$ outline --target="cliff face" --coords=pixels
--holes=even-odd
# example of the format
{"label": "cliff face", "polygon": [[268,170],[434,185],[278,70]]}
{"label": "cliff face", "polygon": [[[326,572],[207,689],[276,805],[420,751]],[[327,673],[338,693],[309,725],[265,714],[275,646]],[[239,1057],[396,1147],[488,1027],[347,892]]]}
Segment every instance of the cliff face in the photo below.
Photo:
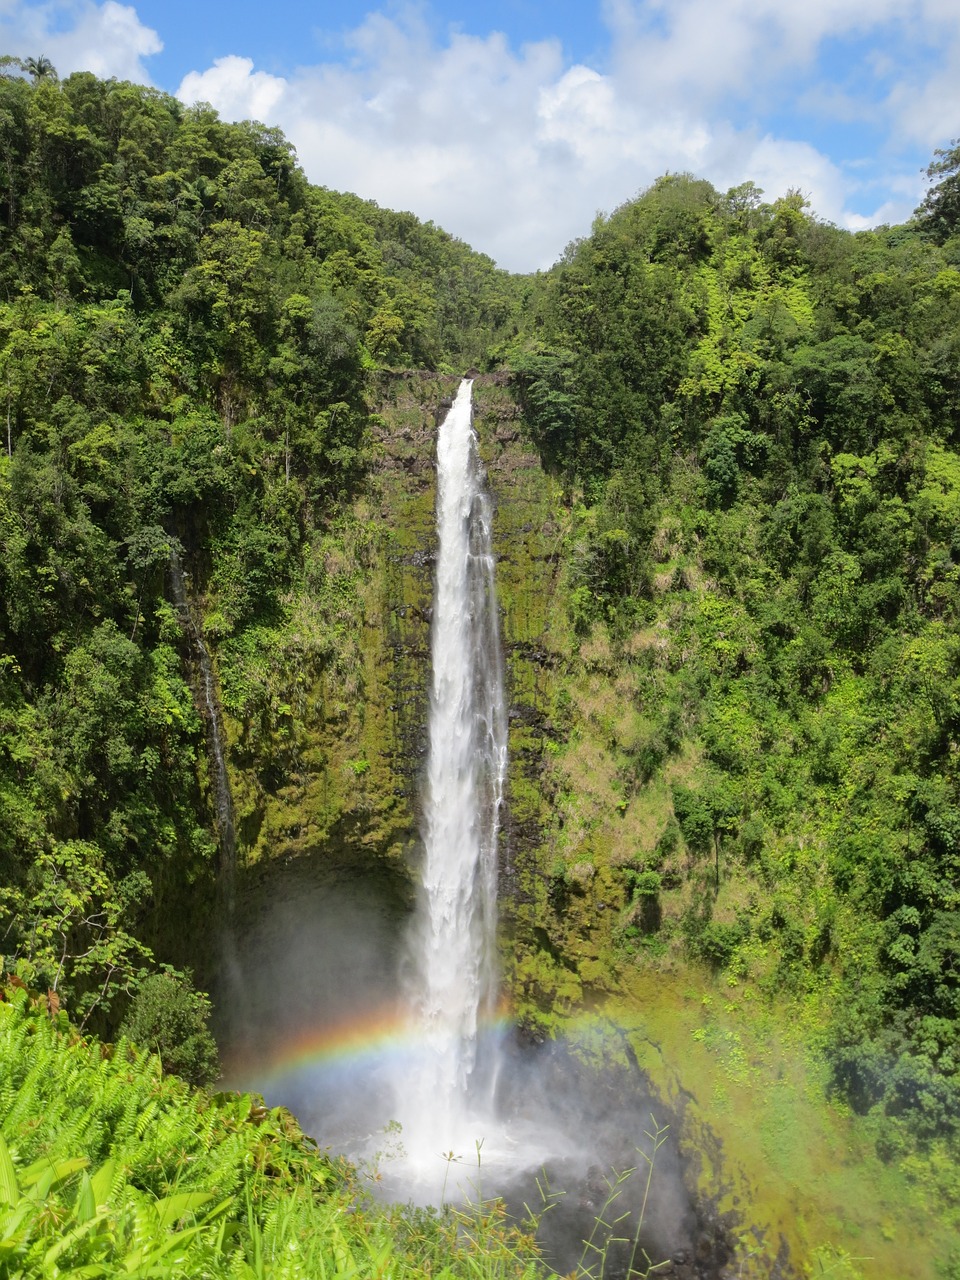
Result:
{"label": "cliff face", "polygon": [[[252,715],[230,715],[229,665],[223,662],[228,767],[236,817],[238,876],[233,913],[220,906],[220,929],[204,928],[202,906],[192,901],[167,927],[181,932],[179,953],[212,988],[219,1011],[218,1035],[229,1059],[263,1053],[304,1027],[325,1025],[390,998],[401,963],[403,925],[414,900],[419,842],[421,773],[425,762],[435,550],[435,453],[437,428],[458,387],[457,377],[383,376],[369,444],[372,459],[366,489],[313,551],[304,591],[288,600],[289,619]],[[509,703],[510,761],[501,850],[501,910],[505,980],[512,985],[523,969],[514,956],[539,947],[535,918],[546,899],[548,861],[542,847],[551,798],[543,787],[544,758],[553,740],[552,717],[560,640],[551,633],[560,535],[558,493],[524,438],[509,389],[494,376],[474,384],[475,423],[494,505],[495,552]],[[530,999],[549,999],[553,991],[526,982]]]}
{"label": "cliff face", "polygon": [[[326,857],[356,845],[388,861],[401,858],[416,835],[419,767],[424,754],[430,620],[433,586],[436,428],[457,385],[457,379],[421,376],[385,379],[372,434],[373,463],[368,487],[338,531],[317,553],[321,589],[311,601],[309,587],[291,603],[289,642],[270,675],[269,707],[256,719],[227,719],[241,863],[327,850]],[[515,408],[505,387],[481,381],[475,392],[475,419],[495,501],[499,588],[511,682],[513,760],[530,762],[533,742],[542,747],[544,649],[557,529],[552,514],[553,491],[534,454],[523,444]],[[511,847],[530,822],[533,798],[523,789],[530,766],[512,778]]]}
{"label": "cliff face", "polygon": [[[437,426],[458,387],[456,377],[383,375],[369,443],[372,461],[368,485],[336,530],[316,546],[305,591],[289,600],[290,621],[255,716],[225,717],[238,840],[241,917],[247,900],[258,898],[275,865],[306,858],[320,878],[383,877],[398,903],[410,897],[409,865],[418,844],[420,774],[425,754],[430,625],[435,551],[435,447]],[[551,669],[558,660],[549,639],[559,534],[555,488],[523,440],[517,410],[506,386],[493,377],[475,383],[475,423],[494,501],[497,569],[510,702],[510,772],[501,869],[505,914],[511,915],[513,902],[532,899],[531,868],[537,868],[545,802],[541,786],[542,756],[550,739]]]}
{"label": "cliff face", "polygon": [[[320,900],[326,887],[367,884],[395,947],[398,925],[412,903],[419,836],[419,791],[425,754],[435,539],[435,446],[438,427],[460,379],[428,374],[381,375],[377,388],[368,447],[371,462],[364,490],[308,548],[303,583],[287,600],[287,619],[270,663],[247,678],[259,688],[245,715],[231,714],[231,685],[237,667],[220,654],[230,782],[236,816],[238,871],[237,917],[231,927],[242,939],[264,914],[264,901],[289,892]],[[576,548],[578,515],[528,443],[515,401],[500,375],[483,375],[474,382],[475,424],[495,506],[494,532],[509,711],[509,772],[501,851],[500,909],[504,975],[522,1022],[538,1036],[575,1009],[585,992],[615,989],[628,954],[621,944],[626,921],[627,874],[652,851],[669,819],[669,782],[646,783],[630,765],[652,692],[645,680],[649,655],[643,645],[614,656],[601,624],[585,642],[571,627],[566,561]],[[176,955],[213,984],[223,964],[196,915],[206,909],[193,904]],[[275,953],[284,947],[280,935],[263,944]]]}
{"label": "cliff face", "polygon": [[295,857],[317,858],[332,865],[373,861],[400,868],[416,836],[415,798],[418,763],[422,755],[433,547],[433,429],[436,411],[448,388],[437,379],[406,379],[384,385],[383,414],[374,418],[370,446],[372,464],[368,485],[331,532],[316,542],[303,590],[291,599],[287,643],[269,677],[272,687],[267,710],[258,718],[228,719],[241,863],[248,867]]}

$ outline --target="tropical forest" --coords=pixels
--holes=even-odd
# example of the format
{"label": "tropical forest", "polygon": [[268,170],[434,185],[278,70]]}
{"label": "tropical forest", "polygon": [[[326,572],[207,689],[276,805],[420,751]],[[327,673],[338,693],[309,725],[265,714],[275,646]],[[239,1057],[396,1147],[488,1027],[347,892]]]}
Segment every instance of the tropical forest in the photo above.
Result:
{"label": "tropical forest", "polygon": [[[0,79],[0,1276],[451,1280],[455,1277],[960,1279],[960,143],[931,157],[926,197],[907,224],[853,233],[817,219],[800,189],[772,201],[750,181],[723,193],[691,173],[668,173],[592,225],[548,271],[511,275],[431,222],[308,182],[282,132],[136,85],[5,57]],[[500,746],[477,786],[493,816],[485,977],[498,1048],[489,1086],[504,1114],[537,1129],[521,1191],[497,1183],[497,1154],[445,1143],[432,1191],[421,1193],[408,1122],[374,1123],[359,1062],[405,989],[410,926],[433,882],[422,852],[437,781],[445,531],[438,431],[461,419],[478,463],[462,519],[476,571],[468,617],[487,611],[484,667],[466,669],[463,687],[503,689],[470,715]],[[377,1133],[365,1155],[349,1138],[350,1111]],[[483,1075],[477,1027],[457,1070]],[[475,1194],[451,1194],[461,1166]]]}

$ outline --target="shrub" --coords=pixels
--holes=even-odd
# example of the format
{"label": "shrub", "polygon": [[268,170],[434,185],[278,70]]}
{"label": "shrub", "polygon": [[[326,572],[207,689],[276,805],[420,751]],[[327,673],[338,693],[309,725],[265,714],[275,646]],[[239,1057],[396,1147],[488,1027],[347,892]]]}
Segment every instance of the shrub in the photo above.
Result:
{"label": "shrub", "polygon": [[728,964],[736,947],[742,938],[742,928],[738,925],[729,923],[711,922],[705,926],[695,942],[696,949],[701,957],[716,969],[722,969]]}
{"label": "shrub", "polygon": [[176,1074],[195,1086],[209,1085],[220,1074],[217,1047],[208,1026],[210,1008],[207,996],[195,990],[188,975],[168,971],[151,975],[142,984],[121,1027],[121,1033],[143,1048],[158,1055],[165,1072]]}
{"label": "shrub", "polygon": [[695,791],[680,784],[674,784],[672,788],[673,805],[675,814],[685,841],[692,850],[702,853],[709,849],[713,831],[713,816],[709,805],[703,796]]}

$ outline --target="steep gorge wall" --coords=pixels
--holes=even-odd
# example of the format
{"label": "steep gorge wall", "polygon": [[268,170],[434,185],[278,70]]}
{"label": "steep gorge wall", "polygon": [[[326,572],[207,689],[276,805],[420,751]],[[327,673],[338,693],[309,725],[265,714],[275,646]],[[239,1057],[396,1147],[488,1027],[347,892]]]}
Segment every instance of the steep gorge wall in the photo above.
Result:
{"label": "steep gorge wall", "polygon": [[[245,717],[224,715],[237,836],[239,934],[258,918],[274,878],[285,873],[316,886],[376,880],[387,909],[401,916],[410,906],[419,834],[419,791],[425,751],[435,540],[435,452],[437,427],[459,384],[457,376],[383,373],[372,394],[370,470],[363,490],[308,552],[304,583],[289,598],[283,635],[254,676],[260,690]],[[510,762],[501,854],[501,910],[504,972],[523,1022],[538,1034],[576,1007],[586,992],[615,988],[624,956],[619,945],[628,893],[624,868],[642,865],[670,818],[668,780],[646,784],[630,768],[656,682],[648,678],[650,647],[641,637],[634,651],[613,655],[601,625],[585,640],[574,633],[567,608],[567,561],[576,538],[577,512],[540,463],[503,375],[479,376],[474,387],[475,424],[495,506],[494,532],[509,708]],[[222,958],[211,942],[203,896],[175,911],[176,958],[214,986]]]}
{"label": "steep gorge wall", "polygon": [[[414,374],[382,377],[372,427],[372,463],[366,488],[316,555],[318,589],[291,597],[284,641],[264,679],[266,690],[254,714],[239,720],[225,714],[230,778],[236,813],[241,900],[255,898],[272,865],[305,858],[330,876],[383,875],[402,898],[418,837],[418,795],[425,748],[430,623],[433,589],[436,428],[457,386],[458,378]],[[546,645],[558,540],[554,487],[525,443],[510,390],[495,379],[479,379],[475,391],[475,420],[496,506],[498,578],[509,679],[511,762],[503,889],[508,899],[522,892],[524,860],[537,845],[544,815],[539,778],[549,716],[551,656]]]}
{"label": "steep gorge wall", "polygon": [[[435,533],[435,451],[437,426],[459,384],[455,376],[382,374],[371,429],[372,466],[364,490],[314,555],[313,585],[292,596],[283,640],[259,678],[264,689],[247,717],[224,715],[229,773],[235,807],[239,872],[237,929],[241,937],[253,926],[277,874],[334,886],[361,878],[379,882],[386,901],[402,914],[412,897],[411,859],[416,857],[420,777],[425,753]],[[544,759],[554,739],[555,674],[564,667],[567,636],[556,628],[556,592],[564,515],[556,487],[525,440],[516,404],[503,380],[492,374],[474,384],[475,423],[495,505],[497,576],[510,705],[510,771],[502,850],[501,901],[507,939],[506,967],[511,978],[519,931],[535,951],[536,915],[545,900],[550,860],[542,846],[551,799],[543,784]],[[207,907],[196,902],[197,912],[176,922],[188,935],[176,950],[214,984],[221,959],[203,923]]]}
{"label": "steep gorge wall", "polygon": [[[379,958],[367,959],[372,1001],[396,972],[403,923],[412,905],[419,843],[421,777],[425,756],[435,549],[435,455],[437,428],[458,387],[457,377],[382,374],[371,419],[370,468],[363,490],[307,553],[303,585],[288,596],[285,626],[246,677],[254,690],[247,715],[230,714],[237,661],[211,637],[210,650],[220,677],[227,764],[235,814],[237,867],[234,908],[207,882],[177,885],[164,898],[156,940],[160,955],[193,969],[215,998],[218,1031],[229,1058],[258,1053],[257,1043],[288,1034],[273,1017],[280,1004],[285,1027],[323,1024],[329,1013],[306,988],[337,985],[330,936],[346,926],[369,934]],[[510,765],[500,867],[505,980],[516,983],[516,955],[539,950],[537,914],[546,900],[549,860],[542,846],[551,803],[541,777],[552,736],[555,673],[563,666],[562,638],[551,635],[563,518],[557,490],[527,443],[510,389],[494,375],[475,383],[475,422],[495,508],[497,579],[508,684]],[[553,989],[537,986],[533,997],[547,1001]],[[209,768],[206,789],[213,806],[213,774]]]}

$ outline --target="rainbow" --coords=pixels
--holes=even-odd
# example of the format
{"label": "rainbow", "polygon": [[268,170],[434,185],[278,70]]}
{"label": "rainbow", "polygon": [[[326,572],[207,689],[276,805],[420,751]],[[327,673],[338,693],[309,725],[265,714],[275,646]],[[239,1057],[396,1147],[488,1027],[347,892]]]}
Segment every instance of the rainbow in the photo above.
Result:
{"label": "rainbow", "polygon": [[[387,1059],[414,1058],[422,1042],[414,1020],[407,1009],[390,1004],[366,1012],[360,1016],[302,1029],[291,1035],[276,1040],[259,1051],[233,1056],[225,1055],[223,1080],[256,1080],[258,1088],[277,1084],[307,1070],[347,1068],[360,1071]],[[512,1022],[509,1008],[503,1003],[492,1016],[483,1020],[481,1034],[494,1034],[506,1030]]]}

